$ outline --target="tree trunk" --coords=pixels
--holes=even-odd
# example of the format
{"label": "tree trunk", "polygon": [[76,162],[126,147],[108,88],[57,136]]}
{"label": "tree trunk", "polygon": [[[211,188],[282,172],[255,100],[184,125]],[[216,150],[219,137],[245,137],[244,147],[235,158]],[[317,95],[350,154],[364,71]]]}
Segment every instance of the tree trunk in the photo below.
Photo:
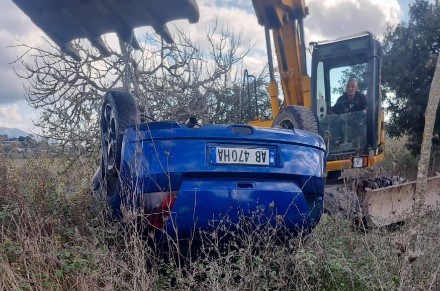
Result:
{"label": "tree trunk", "polygon": [[413,263],[422,253],[420,249],[423,244],[423,238],[419,230],[424,228],[425,221],[421,219],[422,209],[424,205],[425,199],[424,199],[427,188],[427,180],[431,149],[432,145],[432,139],[437,109],[440,97],[440,56],[438,56],[435,71],[431,85],[427,107],[425,113],[425,124],[424,128],[420,159],[418,165],[418,170],[416,187],[414,211],[414,217],[409,223],[410,226],[407,235],[408,248],[405,260],[402,267],[402,271],[400,277],[400,285],[398,290],[407,290],[414,286],[416,281],[414,277],[413,268],[417,268],[417,265],[413,264]]}
{"label": "tree trunk", "polygon": [[431,85],[427,107],[425,113],[425,123],[420,158],[418,165],[418,169],[415,202],[415,214],[418,215],[423,207],[424,201],[424,195],[426,192],[428,171],[431,151],[434,126],[436,118],[436,114],[440,97],[440,56],[438,56],[435,71]]}

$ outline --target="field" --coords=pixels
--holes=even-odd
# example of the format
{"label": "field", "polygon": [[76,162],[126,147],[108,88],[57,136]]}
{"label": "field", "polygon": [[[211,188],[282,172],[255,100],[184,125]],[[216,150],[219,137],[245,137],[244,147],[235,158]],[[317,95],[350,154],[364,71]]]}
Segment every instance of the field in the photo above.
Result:
{"label": "field", "polygon": [[[31,158],[15,160],[0,158],[0,290],[249,290],[440,290],[440,253],[438,247],[440,230],[439,213],[434,213],[400,225],[386,228],[363,230],[353,227],[349,222],[337,217],[324,216],[316,229],[306,238],[292,237],[287,233],[282,237],[276,235],[280,230],[263,225],[254,225],[252,229],[241,227],[229,236],[227,243],[222,242],[226,227],[216,232],[202,234],[203,240],[192,252],[191,256],[182,255],[187,249],[169,239],[160,245],[156,244],[149,235],[141,232],[135,221],[125,221],[124,225],[108,218],[106,206],[90,196],[90,182],[95,166],[88,159],[81,160],[73,167],[61,172],[66,162],[62,156],[54,158],[39,156]],[[402,141],[393,141],[386,161],[378,171],[414,178],[417,160],[404,150]]]}

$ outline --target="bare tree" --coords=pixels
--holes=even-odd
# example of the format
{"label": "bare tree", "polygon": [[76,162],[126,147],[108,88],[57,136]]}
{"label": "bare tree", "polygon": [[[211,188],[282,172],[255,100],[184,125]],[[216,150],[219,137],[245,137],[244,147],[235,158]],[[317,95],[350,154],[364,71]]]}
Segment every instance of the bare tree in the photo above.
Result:
{"label": "bare tree", "polygon": [[427,191],[427,185],[428,171],[430,160],[435,120],[437,113],[438,106],[440,98],[440,57],[437,57],[437,61],[430,89],[428,103],[425,112],[425,120],[421,150],[420,159],[418,163],[418,170],[414,206],[413,211],[414,217],[410,222],[410,226],[407,233],[408,249],[404,266],[401,277],[407,279],[401,281],[400,291],[407,287],[407,282],[414,282],[414,268],[418,267],[412,263],[422,254],[421,250],[424,238],[420,230],[426,227],[427,219],[424,219],[423,215],[426,212],[424,208],[425,200],[425,194]]}
{"label": "bare tree", "polygon": [[438,57],[436,67],[430,89],[427,107],[425,113],[425,122],[420,159],[418,165],[418,173],[417,178],[415,211],[419,214],[425,201],[423,199],[427,189],[427,185],[428,171],[432,145],[432,141],[437,110],[440,98],[440,57]]}
{"label": "bare tree", "polygon": [[44,47],[33,47],[20,42],[16,47],[26,50],[13,64],[23,66],[25,74],[16,74],[27,81],[26,92],[28,102],[32,107],[42,109],[42,114],[36,125],[42,128],[42,136],[60,142],[62,146],[79,151],[96,149],[99,144],[99,115],[102,97],[107,90],[117,87],[124,87],[132,91],[138,101],[139,106],[151,119],[184,121],[189,115],[197,115],[207,121],[214,120],[213,116],[224,113],[224,108],[216,106],[208,102],[214,92],[224,92],[236,82],[238,73],[235,67],[251,49],[252,45],[239,52],[242,40],[229,30],[215,26],[205,33],[210,48],[204,50],[181,31],[177,30],[174,44],[166,44],[157,35],[146,35],[142,51],[137,51],[121,43],[120,51],[110,48],[112,56],[108,58],[101,58],[99,52],[84,42],[75,42],[75,47],[81,52],[82,60],[78,62],[66,56],[46,39]]}

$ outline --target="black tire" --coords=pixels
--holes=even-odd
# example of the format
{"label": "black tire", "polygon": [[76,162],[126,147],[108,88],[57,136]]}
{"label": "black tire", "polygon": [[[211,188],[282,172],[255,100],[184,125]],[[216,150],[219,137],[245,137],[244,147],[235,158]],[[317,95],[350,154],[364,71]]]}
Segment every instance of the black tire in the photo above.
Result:
{"label": "black tire", "polygon": [[110,90],[105,94],[101,112],[101,119],[100,123],[101,133],[101,147],[102,151],[101,160],[102,189],[107,193],[107,196],[112,196],[116,189],[119,178],[118,175],[120,168],[121,159],[122,141],[124,133],[127,127],[135,124],[138,119],[138,112],[135,100],[131,93],[121,90]]}
{"label": "black tire", "polygon": [[318,134],[318,126],[316,118],[310,110],[305,107],[297,105],[293,105],[282,108],[272,123],[272,127],[276,127],[288,129],[296,129],[307,130],[314,133]]}

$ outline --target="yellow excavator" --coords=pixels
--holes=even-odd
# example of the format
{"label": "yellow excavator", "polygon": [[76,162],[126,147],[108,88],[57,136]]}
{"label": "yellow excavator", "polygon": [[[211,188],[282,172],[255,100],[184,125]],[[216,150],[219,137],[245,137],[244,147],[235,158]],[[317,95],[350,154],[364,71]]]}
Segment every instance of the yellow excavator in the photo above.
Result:
{"label": "yellow excavator", "polygon": [[[324,139],[327,146],[327,185],[324,200],[324,209],[331,214],[339,213],[350,218],[360,218],[369,227],[384,226],[404,220],[411,215],[414,206],[415,182],[393,186],[393,180],[386,177],[373,177],[357,180],[355,188],[351,190],[341,186],[341,171],[353,168],[370,168],[383,160],[386,139],[384,113],[381,107],[380,84],[382,52],[380,44],[371,33],[367,32],[331,41],[313,42],[309,44],[312,54],[311,77],[307,74],[306,51],[303,22],[309,11],[304,0],[251,0],[260,25],[264,26],[269,67],[270,81],[268,88],[273,116],[273,120],[261,120],[257,113],[249,123],[256,126],[267,126],[309,130],[320,134]],[[428,191],[425,196],[425,210],[438,209],[440,204],[440,177],[428,178]],[[356,80],[358,92],[365,96],[366,104],[363,108],[349,98],[337,100],[343,94],[347,81]],[[283,93],[283,103],[279,104],[278,88],[272,62],[270,31],[271,31],[278,63],[279,77]]]}
{"label": "yellow excavator", "polygon": [[[371,33],[366,32],[332,41],[312,42],[310,48],[312,52],[311,77],[307,74],[306,50],[303,20],[310,13],[304,0],[251,0],[259,23],[265,30],[270,77],[269,91],[273,120],[263,120],[256,105],[251,114],[253,120],[247,120],[251,125],[309,130],[322,136],[327,146],[327,183],[340,182],[338,178],[343,170],[351,168],[370,168],[384,159],[385,135],[384,114],[381,108],[380,89],[381,59],[381,46]],[[115,31],[120,39],[136,48],[140,47],[133,35],[133,28],[149,25],[168,42],[172,42],[172,38],[166,26],[167,22],[178,19],[187,19],[193,23],[198,21],[199,11],[195,0],[163,0],[159,2],[148,0],[104,0],[85,0],[81,1],[51,0],[41,1],[13,0],[65,53],[75,59],[82,58],[70,41],[79,38],[88,38],[104,57],[110,53],[100,36]],[[324,198],[325,210],[331,214],[342,211],[346,215],[354,211],[361,212],[367,226],[382,226],[403,220],[411,213],[414,202],[414,182],[390,187],[391,181],[385,178],[362,180],[360,193],[329,187]],[[341,105],[338,99],[344,93],[345,83],[352,79],[356,79],[358,91],[365,96],[366,106],[355,111],[356,104],[347,100]],[[440,178],[431,178],[428,182],[429,193],[425,196],[425,209],[437,208],[440,203]],[[280,104],[273,63],[270,31],[273,39],[284,101]],[[345,110],[334,110],[338,106]]]}
{"label": "yellow excavator", "polygon": [[[260,120],[259,116],[249,123],[258,126],[279,126],[283,128],[299,128],[319,132],[328,145],[327,169],[329,173],[354,167],[363,168],[372,166],[383,160],[385,137],[384,118],[380,102],[380,78],[381,50],[379,42],[369,32],[332,41],[315,42],[310,44],[312,52],[311,78],[307,73],[306,54],[303,19],[308,15],[308,9],[302,0],[252,0],[259,24],[265,27],[270,77],[269,92],[274,120]],[[342,95],[341,88],[345,88],[345,82],[352,78],[357,78],[360,91],[367,96],[367,110],[349,110],[336,114],[332,112],[338,98]],[[272,63],[270,33],[271,29],[284,99],[280,107],[279,103],[278,88]],[[351,104],[347,104],[346,108],[349,109]]]}

